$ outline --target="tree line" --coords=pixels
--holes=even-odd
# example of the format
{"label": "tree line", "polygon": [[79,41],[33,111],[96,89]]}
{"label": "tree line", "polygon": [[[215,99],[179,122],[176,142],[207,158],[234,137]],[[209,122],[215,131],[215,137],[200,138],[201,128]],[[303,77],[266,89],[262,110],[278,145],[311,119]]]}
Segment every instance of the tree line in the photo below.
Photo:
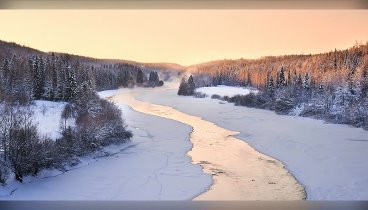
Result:
{"label": "tree line", "polygon": [[296,55],[265,57],[260,59],[250,60],[241,59],[239,60],[227,60],[210,62],[190,67],[193,74],[195,87],[221,85],[240,86],[256,88],[260,91],[257,95],[253,93],[246,96],[225,97],[224,100],[230,101],[238,105],[268,109],[284,114],[298,114],[302,116],[309,116],[326,120],[331,122],[348,124],[368,129],[368,44],[358,44],[346,50],[336,50],[326,53],[314,55]]}

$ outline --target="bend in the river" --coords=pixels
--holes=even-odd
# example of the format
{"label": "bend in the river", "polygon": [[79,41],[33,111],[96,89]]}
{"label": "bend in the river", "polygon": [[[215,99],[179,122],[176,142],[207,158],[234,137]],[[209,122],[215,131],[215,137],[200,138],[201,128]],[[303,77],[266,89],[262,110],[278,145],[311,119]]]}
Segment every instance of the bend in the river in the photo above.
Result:
{"label": "bend in the river", "polygon": [[199,117],[190,115],[176,110],[171,107],[143,102],[135,99],[135,95],[138,91],[134,90],[123,91],[109,98],[116,102],[129,105],[137,111],[144,113],[178,121],[188,125],[193,128],[190,138],[193,145],[192,150],[188,152],[194,164],[200,164],[203,168],[204,172],[212,175],[214,182],[210,189],[195,198],[197,200],[299,200],[305,198],[305,194],[304,187],[298,183],[296,179],[290,174],[281,162],[258,152],[245,142],[234,137],[237,132],[231,131],[204,120]]}

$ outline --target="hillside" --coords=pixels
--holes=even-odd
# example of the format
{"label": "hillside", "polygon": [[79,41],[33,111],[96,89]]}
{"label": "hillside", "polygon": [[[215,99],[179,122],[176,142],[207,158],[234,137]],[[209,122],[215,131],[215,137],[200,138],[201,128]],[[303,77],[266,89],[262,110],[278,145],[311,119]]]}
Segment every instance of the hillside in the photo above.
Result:
{"label": "hillside", "polygon": [[197,87],[222,85],[237,86],[244,86],[260,90],[259,94],[251,94],[244,96],[223,97],[223,100],[245,106],[273,110],[281,114],[289,114],[312,117],[326,120],[330,122],[347,124],[368,129],[368,43],[361,45],[357,45],[345,50],[336,50],[325,53],[310,55],[298,55],[270,56],[257,59],[219,60],[190,66],[186,69],[194,76],[189,77],[187,84],[183,81],[178,93],[184,95],[193,95],[194,89],[184,87]]}
{"label": "hillside", "polygon": [[[282,67],[287,75],[291,77],[308,74],[312,82],[318,83],[341,83],[349,72],[354,75],[360,71],[364,66],[368,65],[368,43],[361,45],[356,45],[348,49],[342,50],[332,50],[329,52],[318,54],[300,55],[268,56],[257,59],[218,60],[203,63],[190,66],[186,68],[187,71],[197,75],[203,74],[211,76],[212,79],[217,80],[216,83],[223,84],[227,84],[248,85],[263,88],[267,81],[267,74],[277,79],[277,73]],[[206,83],[201,85],[210,85]]]}

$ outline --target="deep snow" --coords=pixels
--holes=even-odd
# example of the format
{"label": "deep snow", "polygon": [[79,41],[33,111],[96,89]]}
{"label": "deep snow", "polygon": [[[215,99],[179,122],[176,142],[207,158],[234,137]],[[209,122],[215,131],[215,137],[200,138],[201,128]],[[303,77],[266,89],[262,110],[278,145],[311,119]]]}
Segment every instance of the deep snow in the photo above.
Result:
{"label": "deep snow", "polygon": [[320,120],[291,116],[278,115],[271,111],[236,106],[230,103],[208,98],[197,98],[176,95],[177,89],[177,84],[171,85],[167,83],[166,87],[152,91],[148,91],[137,98],[143,101],[170,106],[182,112],[197,116],[227,129],[241,132],[237,137],[247,142],[256,149],[261,152],[282,161],[301,183],[306,187],[307,199],[314,200],[368,200],[368,163],[368,132],[360,128],[354,128],[346,125],[328,124]]}
{"label": "deep snow", "polygon": [[[211,186],[212,182],[210,175],[204,173],[199,165],[194,165],[186,154],[192,146],[189,140],[190,127],[178,122],[136,112],[124,104],[117,104],[122,110],[129,130],[132,130],[134,136],[131,143],[111,146],[104,149],[113,155],[94,159],[92,156],[82,158],[82,164],[65,173],[55,170],[46,170],[36,177],[27,177],[24,183],[10,182],[6,187],[0,187],[0,199],[5,200],[178,200],[191,199],[205,191]],[[108,96],[112,93],[108,91],[99,95]]]}
{"label": "deep snow", "polygon": [[32,104],[32,109],[34,113],[34,120],[38,125],[38,130],[40,134],[41,135],[50,138],[54,140],[60,137],[61,137],[60,130],[60,126],[61,114],[64,108],[67,103],[65,102],[53,102],[49,101],[35,100],[33,106]]}

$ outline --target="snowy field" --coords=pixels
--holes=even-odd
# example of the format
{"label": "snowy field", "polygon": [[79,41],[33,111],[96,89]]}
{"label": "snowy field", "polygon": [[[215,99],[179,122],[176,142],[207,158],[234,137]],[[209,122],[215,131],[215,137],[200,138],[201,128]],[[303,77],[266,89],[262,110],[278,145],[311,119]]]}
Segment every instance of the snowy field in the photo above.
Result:
{"label": "snowy field", "polygon": [[306,188],[307,199],[314,200],[368,200],[368,163],[368,132],[360,128],[355,128],[345,125],[327,124],[320,120],[291,116],[278,115],[271,111],[236,106],[232,104],[208,98],[196,98],[176,95],[177,89],[172,89],[175,85],[164,92],[165,86],[159,91],[149,91],[137,98],[143,101],[170,106],[182,112],[197,116],[214,123],[224,128],[241,132],[237,137],[244,140],[259,151],[283,162],[286,166]]}
{"label": "snowy field", "polygon": [[240,87],[236,87],[221,85],[217,85],[219,86],[205,87],[197,88],[196,91],[197,92],[203,93],[209,96],[216,95],[214,94],[221,96],[221,97],[226,96],[233,97],[231,96],[240,95],[246,95],[252,92],[256,94],[257,90],[251,90],[247,88]]}
{"label": "snowy field", "polygon": [[[0,187],[0,200],[7,200],[132,200],[180,200],[191,199],[205,191],[211,186],[212,182],[210,175],[203,173],[200,166],[192,164],[190,159],[186,154],[192,146],[189,140],[190,127],[178,122],[139,113],[124,104],[118,104],[122,110],[129,130],[133,132],[133,138],[130,144],[113,145],[104,149],[113,155],[98,158],[84,157],[81,164],[64,173],[56,170],[45,170],[37,177],[27,177],[24,183],[12,182],[4,187]],[[105,96],[109,96],[112,92],[105,92]]]}
{"label": "snowy field", "polygon": [[54,102],[48,101],[36,100],[32,106],[32,110],[34,111],[34,117],[35,121],[38,125],[38,129],[41,135],[55,140],[56,139],[61,137],[60,130],[60,126],[61,114],[64,108],[67,103],[65,102]]}

